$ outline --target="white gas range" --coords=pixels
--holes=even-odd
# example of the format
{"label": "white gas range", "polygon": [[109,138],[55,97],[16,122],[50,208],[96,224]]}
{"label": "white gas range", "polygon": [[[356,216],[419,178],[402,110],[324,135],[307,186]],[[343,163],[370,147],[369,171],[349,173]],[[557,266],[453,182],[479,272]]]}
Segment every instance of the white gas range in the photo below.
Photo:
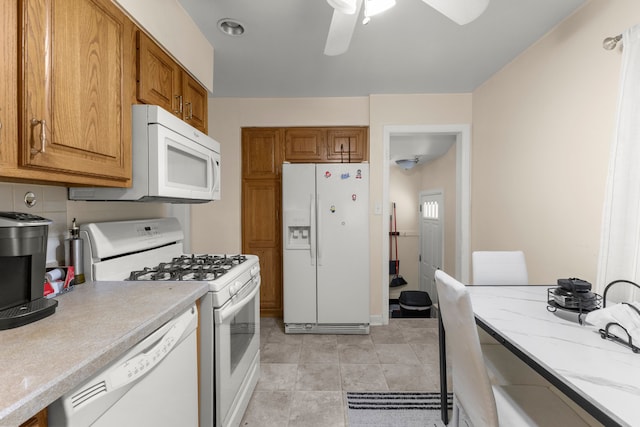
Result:
{"label": "white gas range", "polygon": [[81,224],[80,235],[84,243],[84,259],[85,273],[91,280],[110,281],[136,280],[207,281],[210,290],[200,302],[200,426],[238,426],[260,375],[259,366],[259,305],[260,271],[258,256],[252,255],[229,255],[183,254],[183,232],[176,218],[151,219]]}

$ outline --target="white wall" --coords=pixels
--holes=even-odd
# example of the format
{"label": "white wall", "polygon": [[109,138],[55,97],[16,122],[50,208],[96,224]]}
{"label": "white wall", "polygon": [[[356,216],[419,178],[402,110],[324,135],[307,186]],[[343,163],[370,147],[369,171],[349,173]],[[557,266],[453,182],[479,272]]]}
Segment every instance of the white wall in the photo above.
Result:
{"label": "white wall", "polygon": [[607,51],[602,48],[602,40],[608,36],[615,36],[640,20],[640,2],[633,0],[600,1],[592,0],[473,93],[472,249],[523,249],[526,254],[531,283],[555,283],[556,278],[578,276],[595,284],[604,193],[610,143],[613,134],[621,57],[620,51]]}
{"label": "white wall", "polygon": [[[370,198],[373,203],[380,203],[383,199],[383,170],[384,158],[390,155],[384,152],[384,127],[400,125],[453,125],[470,124],[472,120],[471,108],[472,102],[471,94],[415,94],[413,95],[371,95],[370,100],[370,149],[371,177],[372,181]],[[383,303],[383,289],[388,286],[388,279],[382,272],[382,263],[386,262],[387,254],[383,254],[383,241],[389,237],[383,235],[383,221],[388,221],[388,216],[380,215],[371,216],[370,235],[371,255],[371,310],[372,316],[381,315]]]}

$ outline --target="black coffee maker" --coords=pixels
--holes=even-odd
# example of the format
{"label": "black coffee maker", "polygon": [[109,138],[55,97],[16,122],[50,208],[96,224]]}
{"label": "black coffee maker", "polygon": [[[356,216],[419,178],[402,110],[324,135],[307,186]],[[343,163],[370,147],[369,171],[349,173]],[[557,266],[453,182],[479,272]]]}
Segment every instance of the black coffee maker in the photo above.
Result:
{"label": "black coffee maker", "polygon": [[54,313],[57,305],[57,301],[43,297],[45,276],[48,226],[52,221],[32,214],[16,212],[0,212],[0,330],[21,326],[41,319]]}

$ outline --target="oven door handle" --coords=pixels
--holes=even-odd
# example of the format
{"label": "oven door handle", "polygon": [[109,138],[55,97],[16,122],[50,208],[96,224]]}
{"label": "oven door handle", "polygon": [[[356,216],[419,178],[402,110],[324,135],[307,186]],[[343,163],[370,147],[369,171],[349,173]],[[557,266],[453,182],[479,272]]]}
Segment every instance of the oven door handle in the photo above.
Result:
{"label": "oven door handle", "polygon": [[253,286],[253,289],[245,296],[238,300],[239,294],[234,295],[231,299],[218,310],[214,310],[215,316],[215,323],[220,324],[232,317],[243,308],[246,304],[248,302],[256,296],[260,288],[261,276],[257,276],[251,279],[252,284],[247,286]]}

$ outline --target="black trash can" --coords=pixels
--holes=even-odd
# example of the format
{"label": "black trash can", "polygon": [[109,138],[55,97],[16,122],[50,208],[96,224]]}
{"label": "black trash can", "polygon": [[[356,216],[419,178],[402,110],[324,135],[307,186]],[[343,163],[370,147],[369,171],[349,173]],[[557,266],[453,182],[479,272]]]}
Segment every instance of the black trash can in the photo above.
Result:
{"label": "black trash can", "polygon": [[426,318],[430,317],[431,312],[432,302],[427,292],[421,291],[401,291],[398,301],[403,317],[413,317]]}

